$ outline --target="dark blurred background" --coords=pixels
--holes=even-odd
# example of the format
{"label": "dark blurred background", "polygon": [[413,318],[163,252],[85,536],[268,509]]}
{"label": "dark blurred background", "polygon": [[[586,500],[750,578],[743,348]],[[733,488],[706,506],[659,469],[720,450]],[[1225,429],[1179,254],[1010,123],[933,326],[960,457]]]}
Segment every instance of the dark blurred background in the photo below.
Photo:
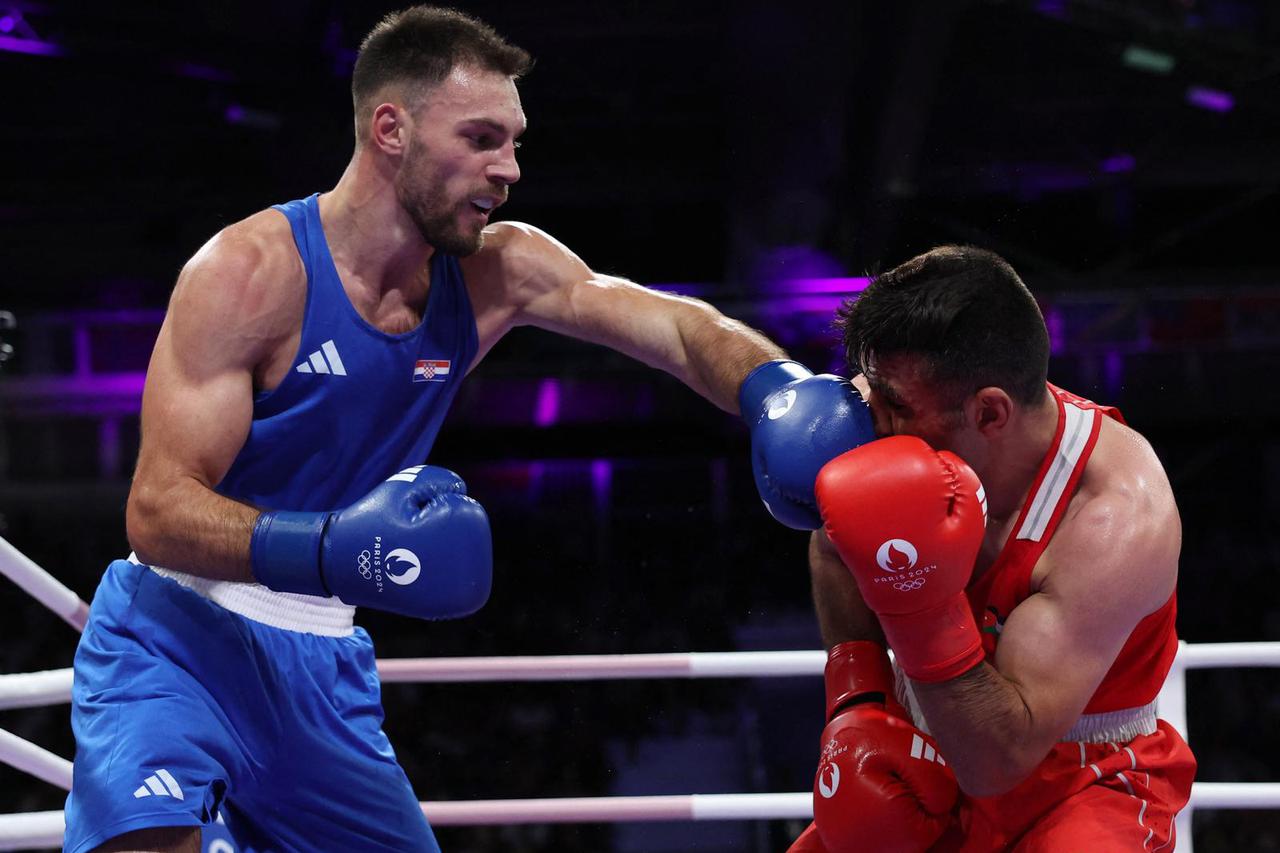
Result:
{"label": "dark blurred background", "polygon": [[[1005,254],[1040,298],[1055,341],[1051,379],[1077,393],[1118,404],[1164,459],[1184,516],[1179,633],[1190,642],[1279,640],[1280,496],[1280,260],[1280,5],[1270,0],[1009,0],[1005,2],[494,2],[462,3],[538,58],[521,91],[530,123],[521,152],[523,175],[502,215],[543,226],[599,269],[698,296],[770,333],[814,369],[839,368],[831,312],[863,277],[943,242],[970,242]],[[359,39],[393,4],[377,2],[0,2],[0,164],[0,307],[17,318],[0,376],[0,533],[88,599],[106,562],[127,552],[122,512],[136,450],[142,374],[178,268],[216,230],[270,204],[332,187],[351,153],[349,73]],[[806,537],[771,522],[753,492],[743,427],[672,380],[610,353],[538,332],[514,332],[470,378],[430,461],[457,469],[490,511],[496,533],[496,592],[479,616],[439,625],[362,612],[383,657],[819,648],[804,560]],[[387,729],[422,799],[809,790],[823,702],[818,679],[386,686]],[[1280,680],[1273,669],[1191,672],[1189,723],[1204,782],[1280,780]],[[768,851],[784,849],[802,825],[764,822],[441,829],[447,851]],[[9,583],[0,581],[0,672],[68,667],[76,636]],[[1280,850],[1276,811],[1197,811],[1197,851]],[[70,757],[67,709],[0,712],[0,725]],[[0,812],[61,808],[56,789],[0,769]]]}

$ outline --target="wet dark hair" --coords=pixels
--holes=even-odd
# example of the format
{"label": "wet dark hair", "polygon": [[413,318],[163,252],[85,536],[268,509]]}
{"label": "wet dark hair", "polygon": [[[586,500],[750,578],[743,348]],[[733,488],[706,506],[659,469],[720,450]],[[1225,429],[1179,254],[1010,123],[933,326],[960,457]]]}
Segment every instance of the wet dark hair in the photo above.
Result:
{"label": "wet dark hair", "polygon": [[532,59],[528,52],[508,42],[488,25],[455,9],[429,6],[416,6],[384,17],[362,41],[352,77],[352,96],[357,122],[357,138],[362,139],[372,101],[387,84],[402,83],[411,87],[412,108],[416,109],[430,89],[445,79],[456,65],[463,63],[518,79],[530,70]]}
{"label": "wet dark hair", "polygon": [[1003,389],[1012,399],[1027,406],[1038,402],[1045,392],[1049,352],[1048,332],[1036,301],[1012,267],[994,252],[968,246],[945,245],[935,248],[873,278],[860,297],[846,301],[837,312],[836,326],[841,332],[849,371],[862,372],[872,360],[892,355],[909,354],[923,357],[928,378],[954,406],[982,387],[994,386]]}

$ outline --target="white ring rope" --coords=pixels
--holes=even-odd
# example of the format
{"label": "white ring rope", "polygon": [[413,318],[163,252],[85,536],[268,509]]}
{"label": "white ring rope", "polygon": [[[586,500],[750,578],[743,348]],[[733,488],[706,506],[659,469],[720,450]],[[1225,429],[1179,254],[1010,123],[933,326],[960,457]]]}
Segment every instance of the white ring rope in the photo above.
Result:
{"label": "white ring rope", "polygon": [[[424,813],[434,825],[494,825],[607,822],[813,819],[812,791],[792,793],[736,794],[525,799],[421,802]],[[1191,798],[1192,806],[1204,808],[1245,808],[1268,809],[1280,806],[1280,783],[1194,783]]]}
{"label": "white ring rope", "polygon": [[[377,662],[380,679],[385,683],[433,683],[609,680],[659,678],[783,677],[821,675],[827,657],[823,651],[773,651],[649,654],[423,658],[381,659]],[[1177,662],[1183,669],[1233,667],[1280,667],[1280,642],[1183,644],[1178,654]],[[71,668],[32,673],[0,675],[0,709],[53,705],[70,701]]]}
{"label": "white ring rope", "polygon": [[65,830],[64,814],[61,810],[0,815],[0,851],[60,848]]}
{"label": "white ring rope", "polygon": [[0,760],[7,764],[67,791],[71,790],[72,776],[72,763],[39,746],[0,728]]}
{"label": "white ring rope", "polygon": [[825,651],[789,651],[537,656],[382,659],[378,661],[379,677],[384,682],[446,683],[451,682],[614,680],[618,679],[812,676],[823,672],[827,656]]}
{"label": "white ring rope", "polygon": [[78,630],[83,631],[90,607],[72,591],[3,538],[0,536],[0,571],[26,592]]}
{"label": "white ring rope", "polygon": [[[660,678],[726,678],[820,676],[827,658],[823,651],[767,651],[761,652],[429,658],[378,660],[381,681],[427,683],[605,680]],[[421,803],[424,812],[435,825],[490,825],[636,821],[811,819],[811,792],[753,794],[704,794],[661,796],[490,800]],[[1182,644],[1160,702],[1169,704],[1185,737],[1185,669],[1197,668],[1242,667],[1280,667],[1280,642]],[[87,620],[88,604],[0,537],[0,572],[80,631]],[[1188,807],[1180,814],[1179,850],[1189,849],[1189,813],[1195,808],[1280,808],[1280,783],[1195,783]],[[0,709],[46,706],[70,701],[72,670],[68,669],[0,676]],[[0,851],[60,846],[65,826],[62,811],[0,815]],[[0,728],[0,760],[68,791],[71,787],[72,763]]]}
{"label": "white ring rope", "polygon": [[0,709],[6,709],[50,706],[70,702],[73,672],[71,668],[37,672],[0,675]]}
{"label": "white ring rope", "polygon": [[697,821],[720,820],[812,819],[812,792],[797,793],[719,794],[506,800],[452,801],[422,802],[422,808],[432,825],[490,825],[646,821]]}

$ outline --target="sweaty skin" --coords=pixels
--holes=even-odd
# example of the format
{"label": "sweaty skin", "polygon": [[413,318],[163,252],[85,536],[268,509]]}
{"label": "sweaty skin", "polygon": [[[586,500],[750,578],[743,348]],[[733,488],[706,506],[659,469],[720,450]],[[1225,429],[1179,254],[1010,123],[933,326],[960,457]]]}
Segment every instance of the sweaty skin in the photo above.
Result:
{"label": "sweaty skin", "polygon": [[[1005,792],[1027,776],[1078,718],[1138,621],[1163,606],[1174,592],[1181,538],[1180,520],[1167,477],[1151,446],[1134,429],[1103,417],[1100,436],[1064,518],[1033,571],[1030,596],[1007,616],[993,665],[985,663],[959,677],[938,684],[912,683],[921,711],[966,794],[987,797]],[[956,416],[934,393],[917,358],[902,356],[880,361],[857,383],[868,397],[879,435],[916,434],[936,448],[956,452],[977,471],[989,498],[989,522],[972,580],[989,569],[1006,541],[1056,430],[1057,409],[1047,394],[1037,406],[1022,406],[998,388],[979,389]],[[829,540],[818,530],[811,542],[811,569],[820,624],[827,645],[851,639],[880,639],[879,629]],[[1064,665],[1064,650],[1070,650],[1070,666]]]}

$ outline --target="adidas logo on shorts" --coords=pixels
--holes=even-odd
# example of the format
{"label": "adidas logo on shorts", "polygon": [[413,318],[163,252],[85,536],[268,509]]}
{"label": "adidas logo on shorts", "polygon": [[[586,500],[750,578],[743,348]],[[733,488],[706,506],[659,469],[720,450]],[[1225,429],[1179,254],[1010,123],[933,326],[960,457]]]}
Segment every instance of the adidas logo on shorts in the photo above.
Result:
{"label": "adidas logo on shorts", "polygon": [[144,784],[138,787],[133,794],[136,799],[154,795],[163,797],[170,796],[178,800],[185,800],[184,793],[172,775],[166,769],[161,769],[144,780]]}

